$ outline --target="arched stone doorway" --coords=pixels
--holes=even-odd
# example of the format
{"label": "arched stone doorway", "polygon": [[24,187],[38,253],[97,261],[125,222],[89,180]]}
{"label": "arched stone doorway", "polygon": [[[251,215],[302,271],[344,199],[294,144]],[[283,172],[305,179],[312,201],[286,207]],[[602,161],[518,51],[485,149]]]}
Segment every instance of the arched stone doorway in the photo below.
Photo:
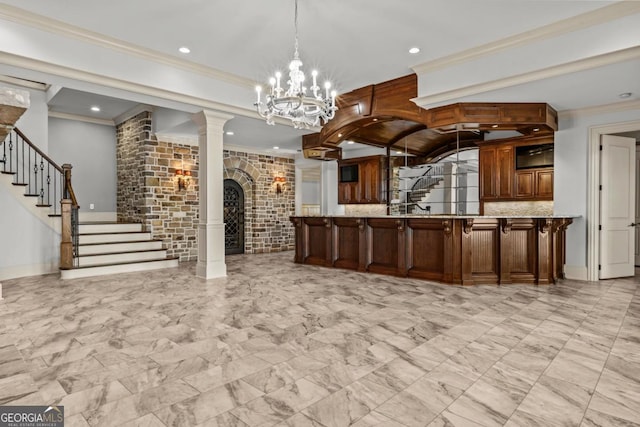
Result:
{"label": "arched stone doorway", "polygon": [[225,255],[244,253],[244,237],[245,209],[244,192],[239,183],[231,179],[224,179],[224,212],[225,234]]}

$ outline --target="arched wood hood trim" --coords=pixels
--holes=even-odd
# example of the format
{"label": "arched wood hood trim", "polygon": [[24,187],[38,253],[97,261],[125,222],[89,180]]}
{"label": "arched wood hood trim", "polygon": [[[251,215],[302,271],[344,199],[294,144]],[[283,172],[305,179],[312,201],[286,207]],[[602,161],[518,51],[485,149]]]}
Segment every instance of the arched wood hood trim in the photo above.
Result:
{"label": "arched wood hood trim", "polygon": [[336,102],[339,109],[333,119],[324,125],[320,133],[307,135],[302,139],[305,157],[329,160],[341,157],[339,144],[346,140],[403,151],[429,159],[454,147],[459,139],[461,147],[468,147],[484,140],[485,133],[498,130],[514,130],[525,136],[553,133],[557,128],[557,112],[545,103],[458,103],[426,110],[416,105],[412,100],[417,97],[417,76],[413,74],[378,84],[363,87],[337,97]]}

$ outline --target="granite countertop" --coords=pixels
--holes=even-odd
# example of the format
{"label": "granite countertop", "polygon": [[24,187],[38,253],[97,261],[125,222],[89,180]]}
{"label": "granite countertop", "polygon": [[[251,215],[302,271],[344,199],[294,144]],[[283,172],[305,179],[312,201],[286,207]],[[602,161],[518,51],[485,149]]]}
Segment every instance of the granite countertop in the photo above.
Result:
{"label": "granite countertop", "polygon": [[456,215],[430,215],[411,214],[407,215],[307,215],[293,216],[296,217],[321,217],[332,218],[336,217],[343,218],[389,218],[408,219],[417,218],[436,219],[440,218],[447,219],[481,219],[485,218],[490,219],[497,219],[508,218],[513,219],[522,218],[531,219],[578,218],[582,215],[572,214],[537,215]]}

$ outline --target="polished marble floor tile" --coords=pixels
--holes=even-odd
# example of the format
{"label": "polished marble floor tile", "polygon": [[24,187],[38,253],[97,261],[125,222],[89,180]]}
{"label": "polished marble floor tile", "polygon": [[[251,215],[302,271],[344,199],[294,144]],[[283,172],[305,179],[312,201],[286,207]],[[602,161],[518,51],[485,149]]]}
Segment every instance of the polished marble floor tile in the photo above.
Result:
{"label": "polished marble floor tile", "polygon": [[53,275],[3,281],[4,300],[0,304],[0,404],[64,404],[68,426],[162,427],[166,426],[230,427],[265,426],[294,427],[389,426],[485,427],[500,426],[636,426],[640,425],[640,279],[630,278],[589,283],[566,280],[551,286],[515,285],[462,287],[294,264],[291,252],[227,257],[228,278],[205,281],[194,277],[195,264],[186,262],[176,269],[62,281]]}

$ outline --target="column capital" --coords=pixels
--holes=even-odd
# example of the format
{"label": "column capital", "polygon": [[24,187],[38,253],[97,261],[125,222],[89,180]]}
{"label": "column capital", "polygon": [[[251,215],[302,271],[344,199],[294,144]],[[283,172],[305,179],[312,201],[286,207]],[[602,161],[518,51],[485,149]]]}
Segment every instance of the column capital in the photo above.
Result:
{"label": "column capital", "polygon": [[197,125],[201,128],[214,125],[223,126],[226,122],[235,116],[220,112],[209,110],[203,110],[193,114],[191,118]]}

